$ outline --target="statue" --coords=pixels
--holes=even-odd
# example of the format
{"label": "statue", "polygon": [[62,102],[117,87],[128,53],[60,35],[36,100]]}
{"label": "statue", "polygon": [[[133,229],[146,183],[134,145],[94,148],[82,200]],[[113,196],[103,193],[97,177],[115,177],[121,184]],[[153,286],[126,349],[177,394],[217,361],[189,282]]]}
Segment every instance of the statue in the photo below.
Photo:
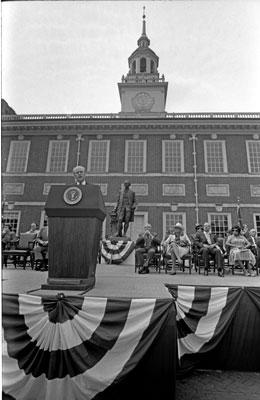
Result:
{"label": "statue", "polygon": [[123,236],[126,236],[127,231],[129,227],[129,223],[134,221],[134,214],[136,206],[135,192],[130,189],[131,184],[127,179],[124,183],[124,188],[120,192],[118,198],[117,203],[113,211],[117,216],[118,223],[116,237],[122,237],[122,230],[123,232]]}

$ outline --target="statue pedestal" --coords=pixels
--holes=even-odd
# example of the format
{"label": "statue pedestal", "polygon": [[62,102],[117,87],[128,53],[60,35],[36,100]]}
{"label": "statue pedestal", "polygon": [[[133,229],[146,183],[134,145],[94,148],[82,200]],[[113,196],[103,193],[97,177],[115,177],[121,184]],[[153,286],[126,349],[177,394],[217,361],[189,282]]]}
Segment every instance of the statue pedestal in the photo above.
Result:
{"label": "statue pedestal", "polygon": [[123,237],[115,236],[110,236],[109,235],[108,240],[112,242],[113,241],[117,242],[120,241],[131,241],[131,238],[127,236],[121,236]]}

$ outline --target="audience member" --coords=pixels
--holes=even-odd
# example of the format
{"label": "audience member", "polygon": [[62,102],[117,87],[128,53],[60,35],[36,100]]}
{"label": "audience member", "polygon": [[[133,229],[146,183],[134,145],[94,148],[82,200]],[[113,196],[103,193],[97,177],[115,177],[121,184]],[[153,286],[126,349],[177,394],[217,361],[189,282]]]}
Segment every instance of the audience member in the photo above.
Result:
{"label": "audience member", "polygon": [[[149,265],[153,258],[155,253],[158,246],[160,246],[160,241],[157,237],[157,233],[151,233],[152,226],[148,223],[144,228],[144,233],[140,234],[139,235],[136,241],[136,252],[135,250],[136,263],[139,268],[139,273],[141,274],[145,274],[149,273]],[[147,257],[145,263],[144,260],[144,254],[147,253]]]}
{"label": "audience member", "polygon": [[204,262],[205,270],[208,271],[210,267],[210,255],[214,258],[218,271],[218,276],[223,276],[224,260],[223,253],[217,241],[217,237],[210,232],[210,225],[208,222],[204,222],[203,231],[201,226],[197,226],[197,231],[194,238],[194,245],[197,250],[202,256],[203,262]]}
{"label": "audience member", "polygon": [[37,236],[36,241],[36,246],[33,251],[35,256],[35,260],[41,260],[41,264],[40,269],[43,270],[47,270],[47,265],[48,259],[47,261],[48,249],[48,226],[44,226],[46,227],[41,228]]}
{"label": "audience member", "polygon": [[3,249],[4,249],[13,242],[15,242],[17,239],[15,232],[13,232],[11,224],[5,224],[2,231],[2,243]]}
{"label": "audience member", "polygon": [[[255,276],[252,270],[253,267],[256,263],[255,257],[250,249],[250,244],[244,235],[241,234],[241,227],[237,225],[233,227],[233,234],[227,239],[226,246],[230,248],[229,259],[229,264],[232,265],[238,264],[243,269],[245,276]],[[245,262],[247,263],[248,271],[245,266]]]}
{"label": "audience member", "polygon": [[180,265],[182,257],[189,253],[190,251],[191,246],[191,242],[186,233],[184,233],[184,228],[181,223],[177,223],[174,228],[174,234],[169,235],[169,237],[164,241],[164,245],[166,249],[166,256],[170,256],[172,260],[172,270],[171,275],[175,275],[176,273],[176,259]]}
{"label": "audience member", "polygon": [[39,229],[38,231],[37,226],[35,222],[32,222],[30,228],[26,233],[38,234],[39,233]]}

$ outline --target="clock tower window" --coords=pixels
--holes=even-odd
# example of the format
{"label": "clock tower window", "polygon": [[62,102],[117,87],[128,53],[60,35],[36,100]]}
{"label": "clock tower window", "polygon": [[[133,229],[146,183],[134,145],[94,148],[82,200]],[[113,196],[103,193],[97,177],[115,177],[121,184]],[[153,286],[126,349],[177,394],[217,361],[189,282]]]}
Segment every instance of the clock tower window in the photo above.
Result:
{"label": "clock tower window", "polygon": [[135,74],[136,72],[136,61],[134,60],[132,64],[132,74]]}
{"label": "clock tower window", "polygon": [[146,72],[146,58],[142,57],[140,60],[140,72],[143,73],[141,72]]}

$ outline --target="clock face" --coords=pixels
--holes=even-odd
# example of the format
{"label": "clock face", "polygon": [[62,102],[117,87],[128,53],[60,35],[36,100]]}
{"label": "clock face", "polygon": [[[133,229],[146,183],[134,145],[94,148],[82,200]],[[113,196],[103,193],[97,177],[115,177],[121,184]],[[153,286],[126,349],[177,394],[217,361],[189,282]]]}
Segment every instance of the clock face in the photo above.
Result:
{"label": "clock face", "polygon": [[140,111],[138,112],[150,111],[154,103],[154,98],[151,97],[149,93],[145,92],[139,92],[141,93],[137,93],[135,97],[132,100],[132,104],[136,112]]}
{"label": "clock face", "polygon": [[74,205],[78,203],[79,203],[82,198],[82,192],[80,188],[76,186],[72,186],[74,187],[70,187],[65,190],[63,196],[64,202],[69,205]]}

